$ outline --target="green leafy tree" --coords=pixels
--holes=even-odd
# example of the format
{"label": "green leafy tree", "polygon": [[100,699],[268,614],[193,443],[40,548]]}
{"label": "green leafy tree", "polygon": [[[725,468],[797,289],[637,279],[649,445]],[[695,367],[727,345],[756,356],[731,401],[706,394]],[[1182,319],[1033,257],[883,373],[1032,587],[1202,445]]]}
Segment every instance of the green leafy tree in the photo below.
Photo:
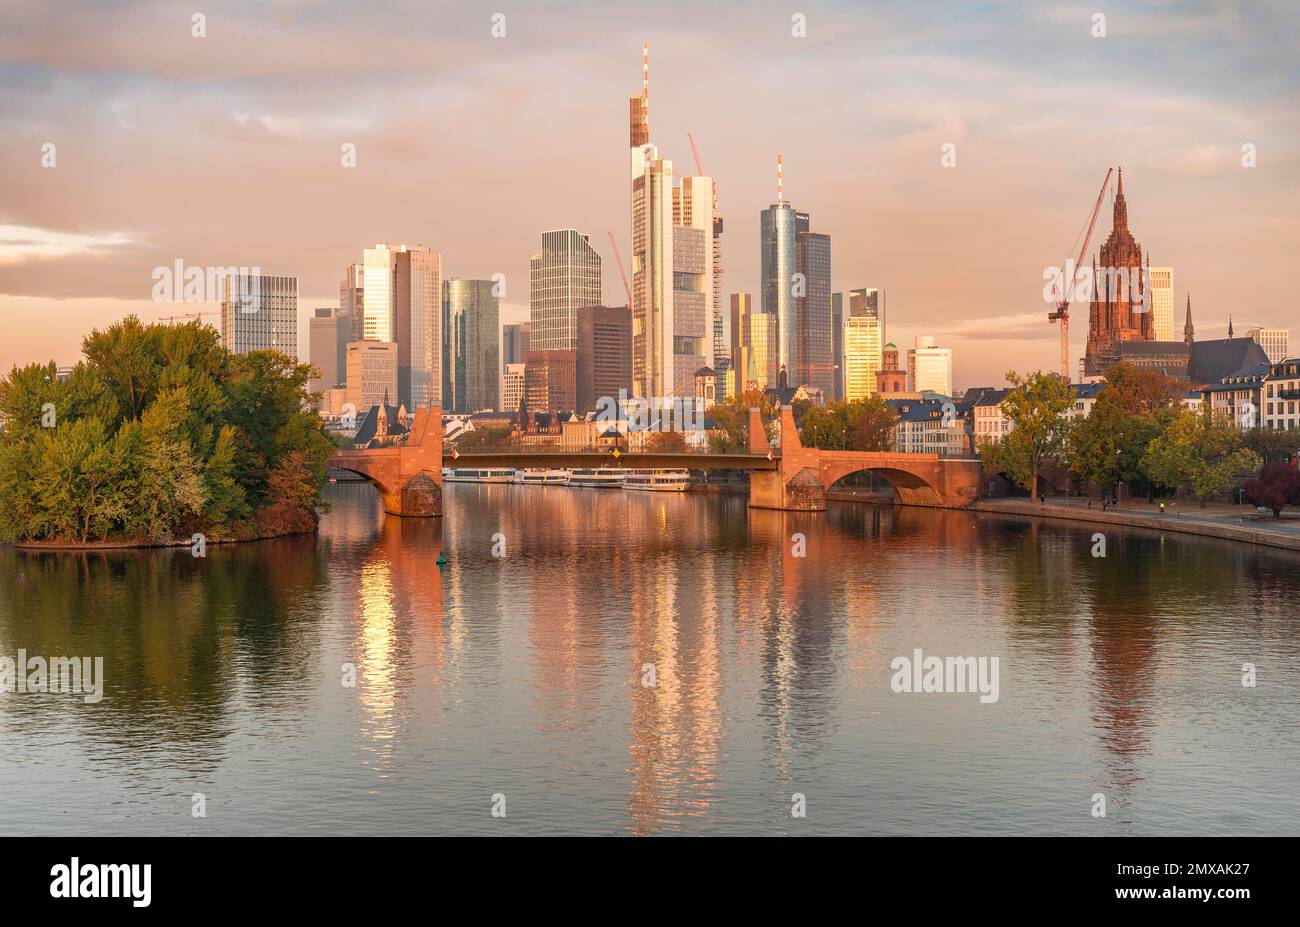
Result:
{"label": "green leafy tree", "polygon": [[712,406],[708,413],[715,426],[709,433],[710,449],[716,453],[745,453],[748,448],[748,434],[749,410],[755,407],[759,409],[769,443],[775,443],[778,427],[777,422],[779,411],[774,401],[763,391],[751,391]]}
{"label": "green leafy tree", "polygon": [[804,445],[826,450],[882,451],[892,449],[893,432],[898,420],[898,413],[878,397],[851,401],[841,400],[810,408],[804,416],[801,431],[801,440]]}
{"label": "green leafy tree", "polygon": [[[272,351],[233,356],[222,347],[215,329],[196,323],[178,326],[145,325],[132,316],[83,338],[85,360],[60,381],[54,363],[16,368],[0,380],[0,412],[8,422],[0,437],[0,540],[88,541],[93,539],[164,540],[199,528],[215,536],[252,537],[281,525],[300,529],[315,522],[311,512],[296,511],[319,505],[328,457],[335,449],[312,409],[306,384],[311,368]],[[271,505],[279,510],[273,519],[259,517]]]}
{"label": "green leafy tree", "polygon": [[95,369],[109,391],[115,398],[126,420],[137,419],[156,393],[164,363],[160,348],[164,325],[143,325],[133,314],[102,331],[96,329],[83,339],[82,350],[87,362]]}
{"label": "green leafy tree", "polygon": [[35,451],[32,442],[0,442],[0,542],[9,542],[32,539],[35,535],[39,502],[35,489]]}
{"label": "green leafy tree", "polygon": [[1157,371],[1144,369],[1122,362],[1106,370],[1107,382],[1099,394],[1088,417],[1077,421],[1070,430],[1066,452],[1072,468],[1099,486],[1117,488],[1120,483],[1126,483],[1135,491],[1151,488],[1155,485],[1142,465],[1147,446],[1177,416],[1184,386]]}
{"label": "green leafy tree", "polygon": [[233,523],[248,513],[244,489],[234,477],[234,464],[236,448],[236,429],[232,426],[226,425],[220,429],[212,453],[204,465],[203,472],[205,503],[203,515],[210,532],[217,537],[225,536]]}
{"label": "green leafy tree", "polygon": [[1005,375],[1012,388],[1002,402],[1002,413],[1011,423],[1011,430],[998,441],[985,444],[981,450],[985,465],[1004,472],[1017,484],[1029,490],[1031,499],[1037,500],[1039,471],[1044,459],[1061,454],[1065,447],[1069,429],[1069,420],[1065,417],[1074,400],[1069,385],[1056,374],[1039,371],[1023,377],[1012,370]]}
{"label": "green leafy tree", "polygon": [[118,489],[123,473],[123,460],[109,438],[105,426],[98,418],[89,417],[48,430],[37,438],[32,486],[37,504],[37,512],[33,520],[33,536],[76,539],[83,543],[93,538],[104,539],[126,512],[128,501]]}
{"label": "green leafy tree", "polygon": [[1143,458],[1143,466],[1157,485],[1172,489],[1187,481],[1203,508],[1208,497],[1219,493],[1240,473],[1258,466],[1258,457],[1245,446],[1243,433],[1232,423],[1216,416],[1207,408],[1201,414],[1185,412],[1175,417],[1160,435],[1152,440]]}
{"label": "green leafy tree", "polygon": [[508,449],[511,445],[512,428],[508,426],[484,426],[461,434],[456,441],[456,448],[462,452],[476,452],[500,450]]}

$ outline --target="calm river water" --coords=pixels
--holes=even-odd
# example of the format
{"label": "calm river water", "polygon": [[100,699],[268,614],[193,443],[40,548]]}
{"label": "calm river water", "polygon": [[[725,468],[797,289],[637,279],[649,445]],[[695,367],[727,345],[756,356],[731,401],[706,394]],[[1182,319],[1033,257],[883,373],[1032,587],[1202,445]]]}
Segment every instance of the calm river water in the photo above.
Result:
{"label": "calm river water", "polygon": [[[1105,558],[1092,557],[1094,528],[963,513],[835,503],[821,516],[749,511],[743,498],[540,487],[448,485],[444,520],[387,519],[371,486],[334,484],[320,536],[210,549],[203,560],[178,552],[48,555],[0,548],[0,655],[103,656],[106,687],[98,704],[70,694],[0,693],[0,832],[8,834],[669,834],[1293,834],[1300,830],[1300,556],[1186,536],[1110,530]],[[919,648],[927,655],[999,658],[999,700],[985,704],[976,693],[894,693],[890,662]],[[1256,686],[1243,686],[1243,663],[1255,664]],[[345,664],[355,665],[356,686],[344,685]],[[800,794],[807,817],[791,816]]]}

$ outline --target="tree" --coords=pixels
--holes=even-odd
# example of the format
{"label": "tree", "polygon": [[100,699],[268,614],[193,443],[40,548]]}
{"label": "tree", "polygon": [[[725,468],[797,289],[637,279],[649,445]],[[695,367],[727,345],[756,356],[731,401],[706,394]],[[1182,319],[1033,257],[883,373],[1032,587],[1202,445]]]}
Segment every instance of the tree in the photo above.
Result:
{"label": "tree", "polygon": [[804,416],[801,428],[801,441],[806,446],[827,450],[883,451],[891,449],[893,444],[893,432],[898,420],[898,413],[877,396],[863,399],[832,401],[822,406],[810,408]]}
{"label": "tree", "polygon": [[486,451],[506,449],[510,446],[512,430],[509,426],[486,426],[462,433],[456,440],[457,449],[464,452]]}
{"label": "tree", "polygon": [[1287,462],[1276,461],[1264,464],[1259,473],[1245,484],[1243,492],[1245,499],[1253,505],[1265,507],[1273,511],[1276,520],[1280,517],[1282,508],[1288,504],[1300,505],[1300,471]]}
{"label": "tree", "polygon": [[684,433],[675,431],[667,432],[654,432],[645,443],[645,451],[651,453],[683,453],[687,451],[687,447]]}
{"label": "tree", "polygon": [[749,412],[750,408],[759,408],[769,444],[774,443],[776,438],[776,423],[779,411],[772,399],[763,391],[751,391],[710,407],[709,414],[715,424],[709,435],[711,450],[716,453],[746,453],[748,448],[748,432]]}
{"label": "tree", "polygon": [[848,449],[860,451],[891,451],[894,445],[894,432],[899,420],[899,416],[896,410],[879,397],[875,396],[856,402],[856,413],[852,417],[852,432]]}
{"label": "tree", "polygon": [[1247,447],[1267,462],[1289,458],[1300,451],[1300,429],[1291,429],[1283,430],[1257,427],[1248,430],[1245,434],[1245,442]]}
{"label": "tree", "polygon": [[31,539],[34,535],[38,503],[34,487],[35,453],[31,442],[0,442],[0,543]]}
{"label": "tree", "polygon": [[1106,370],[1107,383],[1099,393],[1089,416],[1076,422],[1070,430],[1066,453],[1073,469],[1099,486],[1117,488],[1120,483],[1127,483],[1134,491],[1155,486],[1141,464],[1146,448],[1178,413],[1177,405],[1185,387],[1158,371],[1141,369],[1122,362]]}
{"label": "tree", "polygon": [[1061,453],[1064,448],[1069,430],[1069,420],[1065,417],[1073,402],[1073,394],[1068,384],[1055,373],[1035,372],[1022,379],[1016,372],[1011,371],[1005,376],[1012,387],[1002,404],[1002,413],[1011,423],[1011,430],[998,441],[985,444],[981,450],[986,465],[1004,472],[1017,484],[1029,490],[1032,501],[1038,498],[1038,471],[1044,459]]}
{"label": "tree", "polygon": [[31,483],[37,505],[31,536],[76,539],[84,544],[93,536],[103,539],[126,511],[127,500],[116,484],[121,480],[123,460],[114,443],[109,441],[105,426],[98,418],[89,417],[44,431],[35,442],[35,463]]}
{"label": "tree", "polygon": [[0,381],[0,413],[8,422],[0,437],[0,540],[165,540],[193,529],[223,536],[252,536],[265,527],[256,516],[274,504],[279,510],[276,523],[301,525],[315,522],[298,510],[318,506],[328,458],[335,448],[311,409],[306,383],[312,368],[272,351],[233,356],[222,347],[215,329],[196,323],[177,326],[145,325],[130,317],[82,340],[86,360],[61,379],[54,363],[16,367]]}
{"label": "tree", "polygon": [[1175,417],[1160,435],[1153,439],[1145,452],[1142,465],[1156,484],[1173,489],[1188,480],[1202,508],[1209,496],[1220,493],[1241,471],[1254,468],[1259,463],[1256,455],[1245,447],[1242,432],[1232,423],[1214,415],[1208,408],[1200,413],[1184,412]]}

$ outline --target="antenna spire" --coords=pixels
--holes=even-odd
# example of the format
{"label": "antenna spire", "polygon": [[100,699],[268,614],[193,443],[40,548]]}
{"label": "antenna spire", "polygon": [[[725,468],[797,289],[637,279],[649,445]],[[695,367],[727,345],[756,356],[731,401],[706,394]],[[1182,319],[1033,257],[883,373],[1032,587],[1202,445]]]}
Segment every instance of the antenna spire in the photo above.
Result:
{"label": "antenna spire", "polygon": [[643,78],[642,99],[648,102],[649,69],[648,58],[648,42],[643,42]]}
{"label": "antenna spire", "polygon": [[780,203],[783,201],[783,162],[781,154],[778,153],[777,158],[777,202]]}

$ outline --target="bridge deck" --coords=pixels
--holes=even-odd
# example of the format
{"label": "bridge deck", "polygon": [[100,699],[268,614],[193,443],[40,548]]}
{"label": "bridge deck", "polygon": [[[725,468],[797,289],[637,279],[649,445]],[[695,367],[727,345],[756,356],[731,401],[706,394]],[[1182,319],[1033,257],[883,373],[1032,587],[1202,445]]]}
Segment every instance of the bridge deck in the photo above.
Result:
{"label": "bridge deck", "polygon": [[777,470],[780,460],[746,454],[663,453],[621,453],[617,459],[611,453],[538,451],[534,452],[481,452],[461,453],[454,459],[450,453],[443,453],[443,466],[465,468],[511,467],[520,468],[554,468],[569,469],[578,467],[680,469],[710,469]]}

